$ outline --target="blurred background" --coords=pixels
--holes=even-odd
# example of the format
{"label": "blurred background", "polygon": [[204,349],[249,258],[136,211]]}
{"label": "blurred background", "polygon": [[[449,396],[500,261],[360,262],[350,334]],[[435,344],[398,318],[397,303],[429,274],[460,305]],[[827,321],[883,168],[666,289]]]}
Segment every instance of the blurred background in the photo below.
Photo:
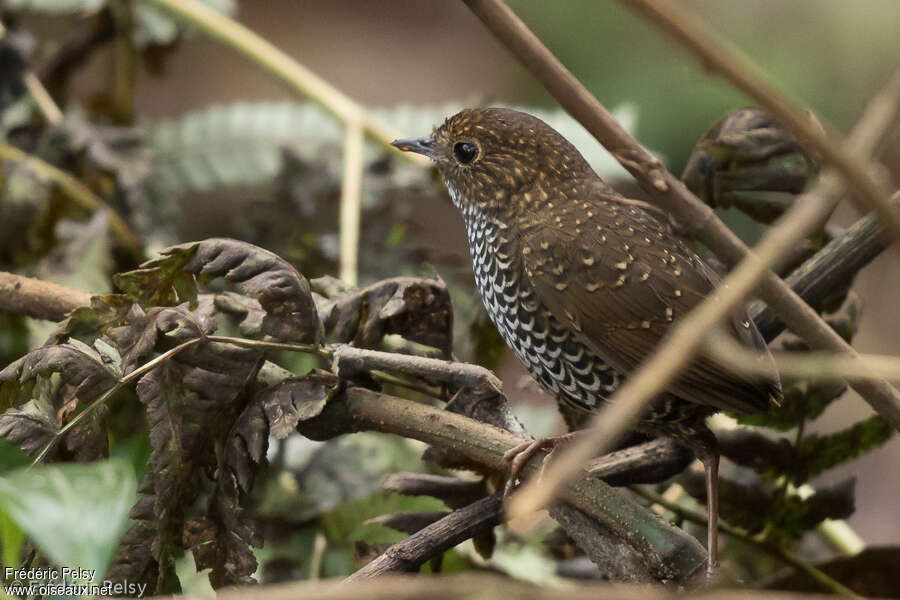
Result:
{"label": "blurred background", "polygon": [[[354,99],[370,107],[429,106],[436,117],[444,106],[504,104],[554,109],[555,103],[461,3],[442,0],[266,0],[235,3],[235,18]],[[509,0],[509,4],[607,107],[620,107],[640,142],[660,154],[673,172],[680,173],[702,132],[730,111],[747,105],[748,101],[724,82],[711,77],[688,55],[612,0],[574,0],[552,3],[535,0]],[[692,0],[681,3],[698,13],[737,48],[757,63],[771,82],[842,132],[849,131],[871,96],[883,86],[900,62],[900,13],[896,0],[798,0],[790,1]],[[138,64],[133,107],[138,123],[180,119],[186,113],[241,101],[296,101],[296,97],[242,57],[201,35],[180,38],[175,51]],[[822,484],[857,477],[856,512],[849,522],[868,543],[899,544],[900,439],[896,436],[881,448],[828,473]],[[471,281],[461,220],[443,193],[436,193],[407,208],[399,217],[424,245],[409,270]],[[900,255],[895,246],[859,274],[855,288],[865,305],[855,345],[862,352],[900,354]],[[191,193],[180,194],[175,238],[186,240],[216,235],[242,236],[233,216],[257,206],[261,193],[238,185],[215,194]],[[517,361],[506,358],[500,370],[510,396],[535,435],[560,429],[554,403],[528,384]],[[67,82],[66,97],[70,105],[102,104],[114,66],[113,48],[100,48]],[[68,14],[65,18],[27,13],[16,14],[17,23],[41,41],[36,60],[82,33]],[[850,392],[810,426],[825,433],[841,429],[871,413],[867,405]],[[893,135],[882,158],[895,187],[900,183],[900,138]],[[610,170],[611,184],[633,196],[642,193],[621,171]],[[363,282],[386,276],[391,265],[370,268],[363,262],[360,278]],[[471,309],[472,288],[454,287],[454,303]],[[845,205],[833,217],[836,225],[848,225],[859,216]],[[744,225],[741,233],[751,242],[760,229]],[[303,156],[304,139],[284,141]],[[283,219],[303,228],[303,212]],[[397,131],[404,137],[424,135],[427,129]],[[396,227],[373,232],[377,236],[397,235]],[[368,177],[364,185],[369,191],[378,184]],[[80,21],[87,29],[91,16],[84,16]],[[23,4],[7,0],[7,8]]]}

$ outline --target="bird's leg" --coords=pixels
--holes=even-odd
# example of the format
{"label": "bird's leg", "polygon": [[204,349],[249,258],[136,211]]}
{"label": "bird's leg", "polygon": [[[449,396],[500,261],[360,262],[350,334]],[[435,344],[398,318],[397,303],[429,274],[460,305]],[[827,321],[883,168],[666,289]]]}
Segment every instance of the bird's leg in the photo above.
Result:
{"label": "bird's leg", "polygon": [[552,449],[548,457],[561,445],[570,442],[580,432],[571,432],[560,436],[546,437],[524,442],[508,450],[503,456],[503,460],[510,463],[509,473],[504,490],[504,497],[508,497],[515,488],[519,473],[524,466],[536,453],[548,448]]}
{"label": "bird's leg", "polygon": [[718,565],[718,476],[719,452],[715,451],[700,458],[705,470],[708,518],[708,537],[707,547],[708,553],[707,576],[713,575]]}

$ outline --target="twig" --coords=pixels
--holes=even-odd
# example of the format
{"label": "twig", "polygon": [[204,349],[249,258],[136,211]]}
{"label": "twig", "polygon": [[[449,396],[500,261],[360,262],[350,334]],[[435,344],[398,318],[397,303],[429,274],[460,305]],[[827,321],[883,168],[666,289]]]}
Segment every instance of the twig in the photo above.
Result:
{"label": "twig", "polygon": [[486,495],[486,488],[484,480],[465,480],[457,477],[443,476],[426,473],[411,473],[402,472],[391,474],[382,485],[382,489],[408,496],[429,496],[442,500],[452,509],[470,504]]}
{"label": "twig", "polygon": [[431,381],[445,383],[456,389],[481,389],[498,395],[502,395],[502,383],[491,371],[477,365],[409,355],[404,355],[357,348],[347,345],[334,345],[333,350],[333,372],[341,378],[350,379],[359,374],[375,370],[381,370],[415,376]]}
{"label": "twig", "polygon": [[[23,81],[25,86],[32,99],[46,122],[51,125],[55,125],[62,121],[63,117],[62,113],[50,95],[37,77],[32,71],[29,70],[24,72]],[[0,22],[0,39],[6,36],[6,27]]]}
{"label": "twig", "polygon": [[[857,378],[882,378],[900,381],[900,357],[885,355],[861,354],[855,358],[827,353],[815,352],[778,352],[773,354],[776,368],[781,375],[798,378],[836,379]],[[712,359],[737,374],[752,377],[765,376],[769,369],[765,362],[761,361],[762,355],[740,344],[720,329],[715,329],[708,332],[704,344],[704,351]]]}
{"label": "twig", "polygon": [[0,144],[0,161],[9,161],[21,165],[40,178],[54,183],[66,197],[77,206],[89,212],[105,211],[108,216],[110,229],[122,245],[139,258],[143,256],[143,250],[138,238],[120,216],[100,198],[76,178],[33,155],[24,152],[12,146],[5,144]]}
{"label": "twig", "polygon": [[115,37],[113,45],[113,55],[110,68],[112,73],[110,78],[112,87],[111,94],[113,118],[117,123],[128,124],[134,122],[135,112],[136,67],[139,56],[131,37],[134,25],[134,15],[132,3],[125,0],[114,0],[108,4],[115,31]]}
{"label": "twig", "polygon": [[271,342],[227,336],[218,336],[212,335],[206,337],[209,341],[227,343],[243,347],[264,350],[278,350],[316,355],[326,360],[331,360],[333,357],[333,352],[326,348],[312,344]]}
{"label": "twig", "polygon": [[[494,34],[574,117],[667,209],[678,219],[680,225],[731,264],[739,263],[749,250],[733,232],[718,219],[713,210],[698,199],[675,177],[614,121],[608,112],[501,0],[463,0]],[[781,280],[767,271],[762,276],[759,294],[786,321],[793,331],[805,339],[812,346],[847,353],[854,352],[832,329]],[[886,382],[855,381],[850,383],[870,405],[896,425],[900,424],[900,395]]]}
{"label": "twig", "polygon": [[24,76],[24,83],[36,106],[46,122],[51,125],[56,125],[63,121],[63,114],[43,85],[34,73],[27,71]]}
{"label": "twig", "polygon": [[392,572],[410,572],[415,571],[431,558],[500,523],[503,504],[501,495],[493,495],[481,499],[463,508],[457,509],[445,517],[423,528],[402,541],[390,547],[381,555],[348,577],[343,581],[351,582],[380,576]]}
{"label": "twig", "polygon": [[[759,548],[767,553],[780,559],[813,578],[831,592],[837,594],[860,599],[861,597],[853,591],[814,566],[803,560],[779,546],[759,540],[740,529],[727,524],[720,520],[718,529],[722,532]],[[641,486],[634,486],[630,489],[640,496],[674,513],[682,519],[702,525],[707,525],[707,519],[705,515],[682,506],[668,500],[664,497]]]}
{"label": "twig", "polygon": [[340,278],[352,287],[357,284],[362,183],[364,166],[363,159],[363,129],[360,123],[348,120],[345,124],[340,213],[340,259],[339,266]]}
{"label": "twig", "polygon": [[[813,307],[818,307],[829,293],[847,286],[858,271],[868,264],[890,245],[891,240],[877,215],[871,214],[859,220],[793,271],[784,281],[802,298]],[[783,331],[785,326],[772,309],[755,302],[750,308],[749,312],[759,330],[765,339],[770,341]],[[900,193],[896,193],[891,202],[896,206],[900,206]]]}
{"label": "twig", "polygon": [[871,167],[847,150],[848,145],[835,134],[828,136],[798,107],[793,104],[774,87],[753,73],[743,62],[697,18],[686,11],[662,0],[619,0],[624,4],[643,16],[649,23],[657,27],[694,54],[708,70],[719,74],[765,109],[773,118],[792,131],[800,141],[818,153],[840,173],[863,202],[879,214],[893,232],[893,237],[900,238],[900,214],[890,209],[887,201],[888,195],[882,185],[870,175]]}
{"label": "twig", "polygon": [[614,486],[631,485],[637,483],[654,483],[663,481],[681,472],[693,459],[691,453],[668,438],[659,438],[648,442],[632,446],[606,454],[589,462],[585,468],[591,476],[599,478]]}

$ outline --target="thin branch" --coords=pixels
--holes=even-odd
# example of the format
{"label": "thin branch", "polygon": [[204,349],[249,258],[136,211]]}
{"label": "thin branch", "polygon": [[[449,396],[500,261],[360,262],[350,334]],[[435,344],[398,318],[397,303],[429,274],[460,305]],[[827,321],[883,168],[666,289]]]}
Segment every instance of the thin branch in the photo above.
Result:
{"label": "thin branch", "polygon": [[212,335],[206,337],[207,340],[215,342],[227,343],[242,347],[263,350],[277,350],[309,354],[313,354],[330,361],[333,357],[333,352],[326,348],[313,344],[270,342],[237,337]]}
{"label": "thin branch", "polygon": [[484,480],[467,480],[456,477],[436,475],[427,473],[416,473],[401,472],[390,474],[381,486],[383,490],[397,493],[407,496],[429,496],[439,499],[452,508],[461,507],[472,503],[486,495],[486,486]]}
{"label": "thin branch", "polygon": [[[62,121],[63,117],[62,113],[40,81],[32,71],[29,70],[24,73],[23,80],[25,87],[45,121],[51,125],[55,125]],[[0,22],[0,39],[6,36],[6,27]]]}
{"label": "thin branch", "polygon": [[478,365],[451,361],[363,349],[341,344],[333,346],[333,372],[341,378],[352,379],[360,374],[375,370],[379,370],[416,376],[428,380],[448,384],[454,389],[478,389],[498,395],[502,395],[502,383],[492,372]]}
{"label": "thin branch", "polygon": [[802,109],[791,102],[774,87],[758,76],[744,64],[750,62],[745,58],[741,59],[704,24],[696,17],[664,0],[619,0],[644,17],[646,21],[658,28],[694,54],[709,71],[719,74],[765,109],[775,120],[791,130],[802,143],[819,154],[839,172],[869,209],[873,209],[884,219],[896,238],[900,238],[900,214],[890,209],[887,193],[883,185],[870,175],[871,167],[849,150],[849,145],[833,133],[827,137],[820,127]]}
{"label": "thin branch", "polygon": [[[817,352],[777,352],[772,354],[776,368],[781,375],[798,378],[836,379],[857,378],[882,378],[900,381],[900,357],[885,355],[861,354],[854,358],[849,358],[845,355]],[[704,352],[711,358],[734,373],[750,377],[763,377],[769,372],[769,368],[760,353],[754,351],[739,343],[720,329],[715,329],[708,332],[704,344]]]}
{"label": "thin branch", "polygon": [[63,121],[63,114],[43,85],[34,73],[27,71],[24,76],[24,83],[36,106],[46,122],[51,125],[56,125]]}
{"label": "thin branch", "polygon": [[351,582],[380,576],[392,572],[412,572],[433,557],[486,530],[500,523],[503,505],[502,496],[495,494],[476,501],[466,507],[455,510],[448,515],[425,527],[389,548],[378,557],[346,578],[344,582]]}
{"label": "thin branch", "polygon": [[52,182],[69,200],[82,209],[92,213],[104,210],[108,216],[110,229],[122,245],[137,257],[143,257],[143,248],[137,237],[124,220],[110,207],[79,180],[65,172],[33,155],[24,152],[12,146],[5,144],[0,144],[0,161],[5,162],[9,161],[23,166],[39,178]]}
{"label": "thin branch", "polygon": [[[853,598],[862,599],[859,595],[819,569],[779,546],[759,540],[741,529],[727,524],[719,519],[719,531],[748,543],[783,561],[813,578],[831,592],[837,594]],[[640,496],[674,513],[682,519],[705,526],[707,525],[706,515],[689,509],[669,500],[664,497],[641,486],[635,486],[630,489]]]}
{"label": "thin branch", "polygon": [[[463,0],[494,34],[574,117],[667,209],[678,219],[680,225],[731,264],[736,264],[747,255],[748,249],[734,233],[717,218],[713,210],[698,199],[654,157],[616,123],[608,112],[501,0]],[[766,271],[762,276],[759,294],[786,321],[793,331],[804,338],[811,346],[853,354],[852,348],[838,335],[780,279],[772,273]],[[900,425],[900,395],[885,381],[870,382],[858,380],[850,383],[874,409],[885,416],[896,426]]]}

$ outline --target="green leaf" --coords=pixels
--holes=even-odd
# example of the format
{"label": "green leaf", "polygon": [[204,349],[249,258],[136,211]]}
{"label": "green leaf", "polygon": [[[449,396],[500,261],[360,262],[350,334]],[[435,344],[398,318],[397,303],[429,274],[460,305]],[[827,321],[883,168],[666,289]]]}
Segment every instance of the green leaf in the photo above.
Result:
{"label": "green leaf", "polygon": [[802,483],[839,464],[857,457],[885,443],[894,433],[894,429],[881,416],[873,416],[835,434],[821,436],[814,434],[806,436],[797,448],[797,465],[793,475],[795,483]]}
{"label": "green leaf", "polygon": [[0,507],[0,548],[2,548],[2,567],[17,567],[20,563],[22,542],[24,541],[24,533],[21,528],[14,520],[10,518],[4,510]]}
{"label": "green leaf", "polygon": [[129,464],[119,461],[103,461],[87,464],[43,465],[30,470],[20,470],[9,474],[0,480],[0,506],[56,565],[93,570],[95,580],[99,579],[105,571],[128,522],[128,512],[135,499],[136,485],[135,476]]}

